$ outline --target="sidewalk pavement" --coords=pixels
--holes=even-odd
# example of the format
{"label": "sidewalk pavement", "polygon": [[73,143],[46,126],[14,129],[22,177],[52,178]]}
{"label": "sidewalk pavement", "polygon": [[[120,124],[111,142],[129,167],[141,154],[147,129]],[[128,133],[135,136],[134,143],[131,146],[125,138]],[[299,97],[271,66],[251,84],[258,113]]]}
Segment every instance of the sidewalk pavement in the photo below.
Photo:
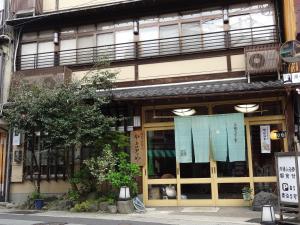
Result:
{"label": "sidewalk pavement", "polygon": [[[119,221],[125,221],[147,222],[180,225],[197,225],[201,224],[210,225],[258,225],[260,221],[261,212],[252,212],[248,207],[158,207],[156,208],[147,208],[147,213],[121,214],[95,213],[76,213],[64,211],[47,211],[39,212],[33,211],[31,216],[41,217],[44,216],[53,217],[76,218],[97,219],[101,219]],[[8,213],[12,214],[17,213],[20,215],[20,210],[13,210],[1,209],[0,213]],[[24,215],[29,213],[31,212],[25,213],[24,211]]]}

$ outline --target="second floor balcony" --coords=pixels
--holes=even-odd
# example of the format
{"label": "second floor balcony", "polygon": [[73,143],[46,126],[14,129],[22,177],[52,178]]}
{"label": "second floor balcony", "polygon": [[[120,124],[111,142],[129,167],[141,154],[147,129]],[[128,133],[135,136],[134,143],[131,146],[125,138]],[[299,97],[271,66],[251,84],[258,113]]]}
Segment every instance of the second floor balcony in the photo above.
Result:
{"label": "second floor balcony", "polygon": [[233,30],[217,32],[212,32],[201,34],[155,39],[143,41],[121,43],[110,45],[104,45],[92,47],[65,50],[48,52],[42,52],[34,54],[25,54],[17,56],[17,66],[18,70],[34,69],[58,66],[70,66],[91,65],[102,59],[112,62],[140,60],[144,59],[174,56],[201,53],[215,51],[221,51],[235,49],[242,49],[247,46],[259,45],[264,44],[278,43],[279,36],[276,26],[265,26],[259,27]]}

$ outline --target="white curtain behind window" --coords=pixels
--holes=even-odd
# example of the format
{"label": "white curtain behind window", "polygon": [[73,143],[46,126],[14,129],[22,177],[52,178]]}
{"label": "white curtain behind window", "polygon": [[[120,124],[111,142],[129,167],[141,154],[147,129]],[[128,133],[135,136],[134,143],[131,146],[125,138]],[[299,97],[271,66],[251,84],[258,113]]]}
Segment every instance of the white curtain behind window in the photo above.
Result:
{"label": "white curtain behind window", "polygon": [[115,55],[114,50],[114,33],[106,33],[104,34],[98,34],[97,37],[97,59],[98,61],[102,59],[109,60],[114,60]]}
{"label": "white curtain behind window", "polygon": [[199,51],[201,48],[201,40],[200,31],[201,33],[200,26],[200,22],[191,22],[193,23],[188,23],[182,24],[182,51],[184,52]]}
{"label": "white curtain behind window", "polygon": [[160,29],[160,54],[174,54],[179,53],[179,34],[178,25],[170,25],[166,26],[161,26]]}
{"label": "white curtain behind window", "polygon": [[60,65],[67,65],[76,64],[76,39],[68,39],[64,40],[61,40],[60,43],[60,51],[61,49],[60,56]]}
{"label": "white curtain behind window", "polygon": [[233,47],[244,46],[250,44],[251,44],[251,18],[249,14],[245,14],[247,15],[243,15],[230,17],[229,21],[230,27],[230,32],[231,46]]}
{"label": "white curtain behind window", "polygon": [[27,69],[31,69],[35,68],[37,61],[37,43],[28,43],[26,44],[22,44],[21,49],[21,70]]}
{"label": "white curtain behind window", "polygon": [[93,48],[91,47],[94,47],[94,36],[85,36],[83,37],[79,37],[78,40],[77,58],[77,62],[81,64],[88,63],[92,63],[93,61]]}
{"label": "white curtain behind window", "polygon": [[50,67],[54,66],[54,44],[51,40],[50,42],[40,42],[38,45],[38,68]]}
{"label": "white curtain behind window", "polygon": [[224,28],[223,19],[219,18],[214,18],[216,19],[207,19],[203,21],[201,23],[203,35],[203,47],[205,50],[210,49],[216,49],[223,48],[225,47],[224,34]]}
{"label": "white curtain behind window", "polygon": [[129,30],[117,31],[115,35],[116,35],[116,59],[120,60],[121,59],[127,59],[132,58],[134,57],[134,53],[133,34],[133,30],[131,29]]}
{"label": "white curtain behind window", "polygon": [[159,54],[159,40],[158,42],[159,35],[159,31],[158,27],[149,27],[145,28],[141,28],[139,32],[139,40],[141,41],[139,47],[139,56],[141,57],[145,57],[157,55]]}

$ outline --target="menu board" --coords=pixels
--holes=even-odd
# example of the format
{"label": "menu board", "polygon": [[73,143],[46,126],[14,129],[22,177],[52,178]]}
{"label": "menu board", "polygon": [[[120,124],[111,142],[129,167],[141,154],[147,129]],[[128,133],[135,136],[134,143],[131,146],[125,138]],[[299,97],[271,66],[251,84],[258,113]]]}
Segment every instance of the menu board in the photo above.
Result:
{"label": "menu board", "polygon": [[[298,204],[298,191],[296,167],[296,158],[295,156],[279,156],[278,159],[277,169],[278,173],[278,179],[279,183],[278,185],[280,197],[280,201],[286,203],[294,203]],[[300,161],[300,157],[298,157],[297,159],[299,163]],[[299,168],[299,164],[298,162],[298,166]]]}

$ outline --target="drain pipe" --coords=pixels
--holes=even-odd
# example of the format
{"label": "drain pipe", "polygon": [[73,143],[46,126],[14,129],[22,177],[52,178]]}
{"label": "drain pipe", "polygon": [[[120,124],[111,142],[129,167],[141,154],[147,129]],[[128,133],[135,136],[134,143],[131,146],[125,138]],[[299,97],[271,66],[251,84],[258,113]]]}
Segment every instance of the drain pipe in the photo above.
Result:
{"label": "drain pipe", "polygon": [[10,189],[11,171],[11,165],[12,147],[12,129],[9,129],[8,133],[7,142],[7,148],[6,153],[7,151],[6,158],[6,168],[5,185],[5,202],[9,202],[10,198]]}

